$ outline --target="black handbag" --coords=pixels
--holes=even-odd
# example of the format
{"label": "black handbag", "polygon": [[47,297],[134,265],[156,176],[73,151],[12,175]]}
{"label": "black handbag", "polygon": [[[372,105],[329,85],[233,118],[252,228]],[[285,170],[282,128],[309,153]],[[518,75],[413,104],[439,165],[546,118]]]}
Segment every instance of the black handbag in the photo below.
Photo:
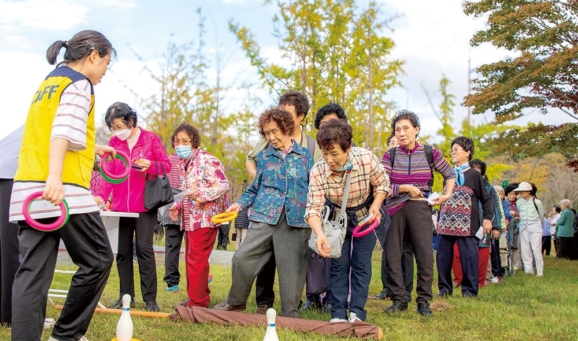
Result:
{"label": "black handbag", "polygon": [[[163,176],[156,176],[149,180],[148,176],[149,174],[146,175],[146,181],[144,195],[144,205],[145,209],[150,210],[154,210],[174,202],[173,193],[164,168],[164,164],[161,164]],[[158,172],[158,164],[159,163],[155,162],[156,167]]]}

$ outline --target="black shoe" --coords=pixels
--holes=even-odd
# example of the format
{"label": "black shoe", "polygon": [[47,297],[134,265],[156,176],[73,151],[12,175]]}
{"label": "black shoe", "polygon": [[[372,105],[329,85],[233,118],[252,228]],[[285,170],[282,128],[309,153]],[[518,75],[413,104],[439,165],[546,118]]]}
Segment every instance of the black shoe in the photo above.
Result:
{"label": "black shoe", "polygon": [[309,300],[306,300],[306,301],[303,305],[300,310],[302,311],[311,310],[319,310],[323,307],[321,307],[320,303]]}
{"label": "black shoe", "polygon": [[421,302],[417,304],[417,312],[423,316],[428,316],[426,317],[433,316],[431,309],[429,307],[429,303],[427,302]]}
{"label": "black shoe", "polygon": [[435,296],[438,298],[446,298],[452,296],[452,293],[450,293],[446,291],[441,291]]}
{"label": "black shoe", "polygon": [[[122,299],[119,299],[119,300],[115,302],[108,307],[110,309],[122,309],[123,307]],[[131,299],[130,307],[133,308],[135,308],[135,303],[134,299]]]}
{"label": "black shoe", "polygon": [[160,311],[160,307],[158,305],[155,301],[150,301],[146,303],[146,305],[145,309],[148,311],[156,312]]}
{"label": "black shoe", "polygon": [[474,294],[469,292],[465,292],[461,295],[465,298],[477,298],[477,295]]}
{"label": "black shoe", "polygon": [[381,292],[373,296],[373,299],[381,300],[385,300],[387,297],[385,291],[386,290],[382,290]]}
{"label": "black shoe", "polygon": [[384,310],[385,313],[393,313],[405,311],[408,309],[408,304],[400,301],[394,301],[392,305]]}
{"label": "black shoe", "polygon": [[331,303],[325,303],[325,304],[321,310],[321,312],[322,314],[331,313],[332,305]]}

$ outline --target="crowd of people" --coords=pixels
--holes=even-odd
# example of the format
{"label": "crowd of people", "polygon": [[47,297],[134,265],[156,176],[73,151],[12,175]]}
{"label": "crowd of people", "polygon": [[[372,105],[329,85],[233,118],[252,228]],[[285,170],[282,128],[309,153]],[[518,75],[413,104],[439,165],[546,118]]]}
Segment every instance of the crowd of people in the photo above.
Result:
{"label": "crowd of people", "polygon": [[[210,219],[222,212],[237,212],[236,233],[237,250],[232,261],[232,284],[226,299],[212,309],[243,312],[255,281],[257,313],[263,313],[275,303],[273,284],[278,273],[282,316],[299,317],[300,310],[320,309],[331,314],[331,323],[364,322],[372,272],[371,259],[376,246],[382,253],[381,277],[384,290],[373,297],[393,301],[384,311],[389,314],[405,311],[412,299],[415,260],[417,313],[431,317],[430,303],[433,298],[434,264],[438,273],[438,298],[450,296],[458,285],[464,298],[476,297],[484,285],[500,283],[507,271],[519,269],[539,277],[544,275],[543,254],[550,255],[552,242],[557,257],[578,259],[576,212],[567,198],[547,213],[531,182],[492,187],[486,176],[487,163],[475,158],[473,139],[461,135],[451,142],[451,165],[441,151],[419,142],[421,127],[419,116],[408,110],[399,111],[392,120],[388,151],[378,157],[372,151],[353,145],[354,132],[342,107],[333,102],[319,109],[315,116],[316,140],[304,132],[302,123],[310,110],[305,94],[289,90],[280,97],[278,106],[261,113],[258,122],[259,141],[247,157],[247,173],[252,179],[243,194],[231,204],[228,194],[230,187],[223,162],[203,149],[200,133],[192,124],[184,123],[176,128],[170,140],[174,151],[169,156],[158,136],[139,125],[137,113],[126,103],[113,103],[106,112],[105,121],[113,136],[107,146],[95,144],[94,91],[115,52],[109,41],[97,31],[82,31],[68,41],[56,41],[47,52],[48,61],[54,65],[60,49],[65,48],[64,59],[42,83],[32,103],[21,137],[20,154],[9,157],[11,168],[2,166],[2,235],[2,281],[0,322],[12,325],[12,340],[39,340],[46,314],[46,299],[54,271],[58,245],[61,239],[79,270],[73,278],[64,309],[54,327],[50,340],[86,340],[85,334],[107,280],[114,257],[98,210],[138,213],[138,218],[120,218],[116,261],[120,280],[119,297],[110,308],[121,308],[123,295],[130,295],[135,305],[133,245],[136,251],[144,309],[157,312],[157,273],[152,238],[159,219],[166,232],[165,282],[167,292],[180,290],[179,255],[183,238],[185,242],[186,285],[188,299],[180,305],[210,308],[209,259],[221,226]],[[71,219],[58,231],[42,232],[30,227],[24,220],[22,202],[34,191],[42,191],[46,204],[31,207],[31,216],[42,222],[53,221],[61,212],[53,206],[67,199]],[[125,181],[118,183],[105,182],[95,170],[95,156],[119,151],[129,156],[133,165]],[[175,194],[182,193],[182,198],[159,210],[145,207],[147,179],[166,175]],[[6,240],[19,245],[19,266],[7,265],[14,283],[6,294],[4,256]],[[338,221],[346,231],[341,244],[331,246],[323,226],[328,219]],[[317,273],[307,271],[315,252],[307,244],[312,235],[322,269]],[[354,237],[353,229],[366,219],[376,223],[373,232]],[[432,193],[435,171],[444,178],[442,193]],[[120,160],[104,160],[118,173],[126,166]],[[308,288],[314,282],[326,281],[323,292]],[[5,295],[11,300],[7,312]],[[512,267],[504,266],[503,256]]]}

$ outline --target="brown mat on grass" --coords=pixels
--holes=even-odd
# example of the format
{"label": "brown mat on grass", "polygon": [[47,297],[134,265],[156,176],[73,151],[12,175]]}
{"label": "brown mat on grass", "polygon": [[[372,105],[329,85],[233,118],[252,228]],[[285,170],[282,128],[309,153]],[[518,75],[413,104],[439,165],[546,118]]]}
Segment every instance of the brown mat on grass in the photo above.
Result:
{"label": "brown mat on grass", "polygon": [[[352,324],[348,322],[335,323],[297,318],[276,317],[276,327],[306,333],[313,333],[327,335],[336,335],[342,337],[356,337],[366,339],[374,338],[375,339],[380,339],[384,336],[381,328],[364,322],[358,321]],[[211,323],[223,325],[228,325],[233,324],[243,326],[265,327],[267,323],[265,315],[242,313],[216,310],[198,307],[187,307],[179,305],[174,307],[178,314],[171,314],[172,320],[177,320],[180,318],[185,321],[195,323]]]}

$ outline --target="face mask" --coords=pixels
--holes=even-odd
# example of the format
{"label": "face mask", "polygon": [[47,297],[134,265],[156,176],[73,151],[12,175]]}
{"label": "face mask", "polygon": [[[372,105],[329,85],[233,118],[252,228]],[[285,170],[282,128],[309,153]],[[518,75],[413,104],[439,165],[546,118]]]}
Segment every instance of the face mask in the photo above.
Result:
{"label": "face mask", "polygon": [[114,135],[120,139],[120,140],[124,141],[130,137],[131,131],[130,129],[122,129],[124,130],[119,130],[113,131],[113,135]]}
{"label": "face mask", "polygon": [[176,153],[179,158],[183,159],[187,159],[191,157],[192,153],[192,147],[190,146],[180,146],[180,145],[175,147]]}

